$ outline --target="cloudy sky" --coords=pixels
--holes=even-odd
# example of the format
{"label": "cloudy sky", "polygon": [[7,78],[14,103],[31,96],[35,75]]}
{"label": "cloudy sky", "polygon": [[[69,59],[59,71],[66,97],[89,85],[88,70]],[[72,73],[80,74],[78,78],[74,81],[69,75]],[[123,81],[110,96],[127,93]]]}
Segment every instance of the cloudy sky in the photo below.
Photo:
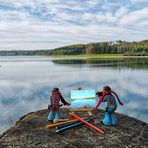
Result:
{"label": "cloudy sky", "polygon": [[66,45],[81,43],[85,43],[102,41],[119,40],[119,39],[128,41],[148,39],[148,0],[0,0],[0,50],[35,49],[50,49]]}

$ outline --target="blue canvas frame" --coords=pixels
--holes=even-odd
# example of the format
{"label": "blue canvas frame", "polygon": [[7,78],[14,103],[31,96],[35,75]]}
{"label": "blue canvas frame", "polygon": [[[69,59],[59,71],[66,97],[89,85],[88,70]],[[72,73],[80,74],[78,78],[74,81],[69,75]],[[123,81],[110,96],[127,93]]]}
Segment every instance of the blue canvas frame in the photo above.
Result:
{"label": "blue canvas frame", "polygon": [[83,108],[84,106],[88,106],[95,107],[96,105],[96,94],[95,90],[91,89],[92,90],[72,90],[71,93],[71,102],[72,108]]}

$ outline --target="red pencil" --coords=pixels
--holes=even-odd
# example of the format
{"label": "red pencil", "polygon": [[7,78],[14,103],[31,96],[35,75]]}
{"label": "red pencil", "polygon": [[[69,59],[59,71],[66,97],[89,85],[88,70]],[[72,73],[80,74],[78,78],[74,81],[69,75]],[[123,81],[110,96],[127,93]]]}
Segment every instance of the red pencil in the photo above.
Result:
{"label": "red pencil", "polygon": [[100,133],[104,135],[105,133],[105,132],[93,125],[89,123],[83,119],[78,116],[74,114],[70,113],[71,116],[79,120],[84,123],[91,128],[94,129]]}

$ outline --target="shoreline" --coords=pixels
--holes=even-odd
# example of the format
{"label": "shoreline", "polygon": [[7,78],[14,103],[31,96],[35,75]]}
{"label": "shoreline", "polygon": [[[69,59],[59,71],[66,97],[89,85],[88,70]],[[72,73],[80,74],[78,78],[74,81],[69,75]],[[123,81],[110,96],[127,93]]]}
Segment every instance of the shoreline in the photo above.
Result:
{"label": "shoreline", "polygon": [[45,57],[60,58],[148,58],[148,56],[127,56],[120,54],[89,54],[87,55],[83,54],[81,55],[0,55],[0,57]]}
{"label": "shoreline", "polygon": [[81,55],[75,56],[73,56],[69,55],[71,56],[67,55],[59,55],[55,56],[47,56],[55,59],[127,59],[131,58],[132,59],[133,58],[134,59],[138,58],[136,59],[143,58],[148,58],[148,56],[124,56],[122,55],[123,56],[114,55],[110,56],[104,55],[100,56],[102,55],[95,56],[97,55],[92,56],[94,55],[88,56],[79,56]]}

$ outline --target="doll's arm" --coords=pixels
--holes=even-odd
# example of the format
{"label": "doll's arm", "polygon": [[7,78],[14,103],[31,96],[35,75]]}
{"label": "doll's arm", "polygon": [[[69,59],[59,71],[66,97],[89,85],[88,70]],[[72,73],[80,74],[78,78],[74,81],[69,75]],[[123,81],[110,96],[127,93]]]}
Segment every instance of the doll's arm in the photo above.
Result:
{"label": "doll's arm", "polygon": [[60,96],[61,102],[65,105],[70,105],[68,102],[67,103],[61,94]]}

